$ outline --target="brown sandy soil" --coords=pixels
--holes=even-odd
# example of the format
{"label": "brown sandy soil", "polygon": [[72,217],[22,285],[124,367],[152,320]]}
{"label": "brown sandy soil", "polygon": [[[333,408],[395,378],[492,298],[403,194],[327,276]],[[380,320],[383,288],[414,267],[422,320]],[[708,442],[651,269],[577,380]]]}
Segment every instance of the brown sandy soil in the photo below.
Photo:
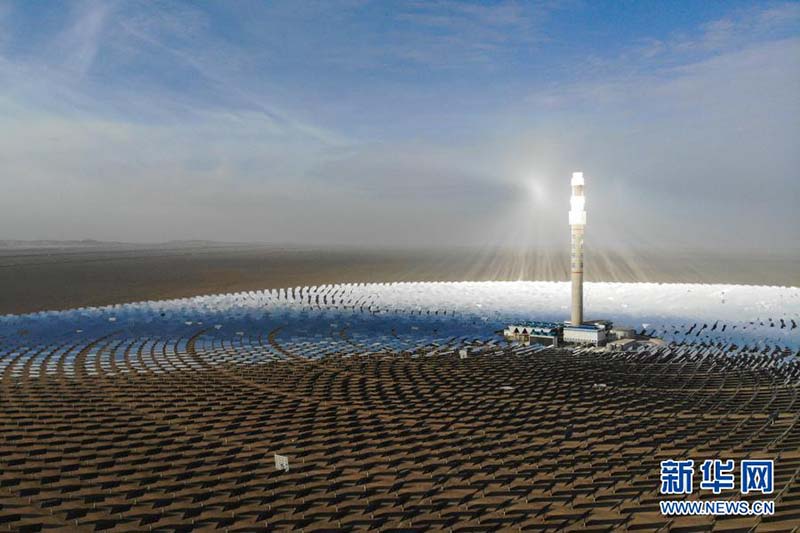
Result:
{"label": "brown sandy soil", "polygon": [[[28,248],[20,247],[0,247],[0,314],[28,312],[191,296],[203,294],[332,283],[355,282],[497,280],[568,280],[568,258],[564,253],[457,250],[409,250],[306,249],[255,245],[184,244],[151,246],[109,245]],[[624,256],[620,254],[593,252],[589,250],[587,261],[587,280],[765,284],[770,285],[800,285],[800,273],[791,259],[771,256],[735,257],[699,253]]]}

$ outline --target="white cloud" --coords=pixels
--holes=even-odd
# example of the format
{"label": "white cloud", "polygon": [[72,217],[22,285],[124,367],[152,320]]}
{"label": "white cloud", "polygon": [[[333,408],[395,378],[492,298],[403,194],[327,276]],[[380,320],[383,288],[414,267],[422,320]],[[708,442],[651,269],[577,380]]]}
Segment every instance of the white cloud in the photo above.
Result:
{"label": "white cloud", "polygon": [[[0,164],[4,194],[0,195],[0,227],[8,238],[94,238],[116,240],[166,240],[176,238],[389,244],[460,244],[498,241],[554,243],[565,239],[566,175],[581,166],[590,181],[593,242],[731,247],[740,243],[754,248],[797,243],[798,155],[794,145],[800,136],[800,39],[786,28],[797,21],[797,6],[782,5],[712,21],[692,35],[634,43],[618,57],[598,57],[586,77],[545,90],[528,80],[498,86],[504,98],[486,98],[492,87],[439,91],[423,82],[394,85],[366,77],[347,91],[358,95],[351,99],[315,86],[315,76],[304,78],[307,87],[280,83],[279,77],[248,72],[258,61],[235,43],[208,36],[210,21],[194,8],[170,4],[168,11],[137,9],[137,17],[129,17],[129,5],[82,4],[48,48],[21,58],[0,51],[0,127],[15,134],[0,137]],[[511,2],[488,7],[442,2],[406,6],[401,17],[412,26],[379,49],[354,53],[355,66],[379,64],[389,53],[428,65],[449,61],[467,70],[526,39],[542,39],[542,11]],[[118,84],[92,74],[108,68],[109,57],[123,64],[165,68],[148,83],[137,84],[135,74]],[[309,10],[331,11],[324,3],[282,6],[294,17],[307,17]],[[319,49],[324,63],[350,51],[352,42]],[[170,86],[172,69],[184,69],[178,83]],[[431,37],[421,27],[442,30]],[[61,56],[48,51],[64,46]]]}
{"label": "white cloud", "polygon": [[[528,103],[541,117],[536,135],[544,135],[569,148],[571,161],[586,167],[588,176],[593,177],[592,199],[599,208],[593,229],[612,240],[633,241],[633,230],[642,233],[640,244],[677,245],[704,248],[780,249],[800,247],[800,239],[794,228],[800,220],[793,199],[800,196],[800,182],[797,175],[800,162],[796,144],[800,131],[800,39],[793,38],[742,46],[695,62],[665,67],[651,74],[611,80],[601,79],[532,95]],[[627,227],[623,220],[637,220],[636,228]]]}

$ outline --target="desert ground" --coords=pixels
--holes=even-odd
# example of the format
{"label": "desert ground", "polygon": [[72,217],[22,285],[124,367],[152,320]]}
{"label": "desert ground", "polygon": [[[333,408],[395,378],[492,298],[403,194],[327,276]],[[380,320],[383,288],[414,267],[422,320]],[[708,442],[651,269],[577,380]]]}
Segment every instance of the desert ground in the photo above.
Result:
{"label": "desert ground", "polygon": [[[372,250],[353,248],[309,248],[252,244],[233,244],[190,242],[144,245],[98,243],[12,243],[0,241],[0,314],[13,314],[251,290],[337,283],[411,281],[568,280],[568,256],[562,251],[534,251],[454,249],[438,250]],[[606,252],[589,249],[587,253],[587,281],[723,283],[796,286],[800,283],[799,258],[754,254],[734,256],[701,251],[687,251],[679,254]]]}

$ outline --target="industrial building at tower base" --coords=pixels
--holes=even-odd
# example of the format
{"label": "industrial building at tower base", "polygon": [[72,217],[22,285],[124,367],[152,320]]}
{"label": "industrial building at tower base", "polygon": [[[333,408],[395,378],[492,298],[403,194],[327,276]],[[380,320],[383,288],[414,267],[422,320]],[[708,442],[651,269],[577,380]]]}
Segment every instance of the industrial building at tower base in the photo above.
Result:
{"label": "industrial building at tower base", "polygon": [[652,343],[656,340],[636,333],[632,328],[622,327],[614,327],[611,321],[605,320],[588,321],[578,326],[574,326],[567,323],[535,321],[509,325],[504,329],[503,334],[508,341],[521,343],[526,345],[531,343],[540,344],[556,347],[566,344],[601,346],[618,349],[630,349],[644,342]]}
{"label": "industrial building at tower base", "polygon": [[614,328],[612,322],[605,320],[583,321],[583,311],[584,235],[587,218],[585,208],[585,180],[582,172],[573,172],[571,179],[571,192],[569,218],[569,223],[571,230],[571,320],[567,322],[529,322],[508,325],[502,333],[507,340],[526,344],[533,343],[555,346],[566,344],[601,346],[624,350],[633,348],[644,341],[650,343],[658,341],[641,335],[637,336],[634,330],[629,328]]}

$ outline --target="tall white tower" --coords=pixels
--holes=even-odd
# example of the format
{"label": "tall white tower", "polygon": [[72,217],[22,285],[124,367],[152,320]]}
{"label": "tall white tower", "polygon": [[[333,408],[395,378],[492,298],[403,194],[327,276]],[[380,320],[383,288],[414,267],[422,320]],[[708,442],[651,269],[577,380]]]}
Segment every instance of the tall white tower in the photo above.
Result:
{"label": "tall white tower", "polygon": [[583,267],[584,261],[583,256],[584,234],[586,219],[584,188],[584,178],[582,172],[572,172],[571,185],[572,190],[570,202],[569,222],[571,229],[571,284],[572,290],[571,325],[575,326],[583,324]]}

